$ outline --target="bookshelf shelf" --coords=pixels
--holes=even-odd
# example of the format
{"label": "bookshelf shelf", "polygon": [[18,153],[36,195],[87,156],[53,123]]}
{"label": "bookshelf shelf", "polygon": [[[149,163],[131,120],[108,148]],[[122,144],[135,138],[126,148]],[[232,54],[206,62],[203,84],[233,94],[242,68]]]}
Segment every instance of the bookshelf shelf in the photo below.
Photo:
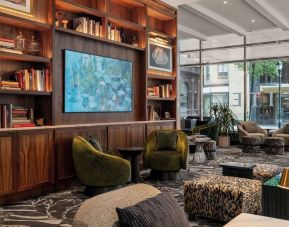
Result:
{"label": "bookshelf shelf", "polygon": [[20,54],[12,53],[4,51],[0,51],[0,59],[5,60],[19,61],[26,62],[46,63],[50,63],[51,61],[51,59],[49,58],[38,56],[29,55],[25,54]]}
{"label": "bookshelf shelf", "polygon": [[144,3],[142,1],[138,0],[110,0],[110,2],[126,6],[127,7],[144,7]]}
{"label": "bookshelf shelf", "polygon": [[67,11],[72,13],[76,13],[79,14],[84,13],[92,16],[103,17],[105,16],[105,12],[103,12],[99,10],[90,8],[84,5],[79,4],[71,1],[69,0],[56,0],[56,8],[60,10]]}
{"label": "bookshelf shelf", "polygon": [[153,28],[148,28],[148,34],[151,35],[155,35],[160,36],[167,39],[172,39],[172,40],[176,38],[176,35],[173,36],[162,32],[157,30]]}
{"label": "bookshelf shelf", "polygon": [[148,95],[147,100],[154,101],[174,101],[177,99],[173,97],[168,98],[156,97],[149,97]]}
{"label": "bookshelf shelf", "polygon": [[147,13],[149,17],[155,18],[162,21],[168,20],[172,20],[176,19],[176,15],[172,14],[170,14],[167,12],[161,9],[155,9],[155,7],[152,7],[150,5],[147,9]]}
{"label": "bookshelf shelf", "polygon": [[160,80],[172,80],[172,81],[176,79],[174,76],[166,76],[151,74],[147,74],[147,78],[149,79]]}
{"label": "bookshelf shelf", "polygon": [[76,31],[71,29],[67,29],[60,27],[56,27],[55,29],[60,32],[67,33],[73,35],[79,36],[90,39],[94,39],[95,40],[104,42],[116,45],[125,47],[142,51],[144,51],[144,48],[137,47],[132,45],[115,41],[107,39],[108,38],[103,38],[87,34]]}
{"label": "bookshelf shelf", "polygon": [[49,96],[53,93],[49,92],[39,91],[35,91],[19,90],[14,90],[4,89],[0,89],[0,94],[4,94],[25,95],[42,96]]}
{"label": "bookshelf shelf", "polygon": [[108,17],[108,21],[109,21],[115,25],[120,27],[136,31],[140,31],[144,30],[144,27],[140,25],[124,19],[120,18],[112,17],[114,16],[110,16]]}
{"label": "bookshelf shelf", "polygon": [[9,14],[3,13],[5,12],[0,12],[0,19],[1,23],[17,27],[35,31],[49,31],[51,27],[49,24],[38,22],[24,18],[20,18],[16,16]]}

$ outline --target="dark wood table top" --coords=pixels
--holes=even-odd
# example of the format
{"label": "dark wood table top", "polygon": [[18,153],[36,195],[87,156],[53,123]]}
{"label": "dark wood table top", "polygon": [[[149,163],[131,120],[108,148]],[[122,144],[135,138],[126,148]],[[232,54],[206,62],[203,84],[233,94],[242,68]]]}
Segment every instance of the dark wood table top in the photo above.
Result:
{"label": "dark wood table top", "polygon": [[142,147],[120,147],[122,148],[118,148],[119,153],[121,153],[123,155],[137,155],[141,154],[144,150],[144,148]]}
{"label": "dark wood table top", "polygon": [[232,162],[223,162],[219,164],[219,166],[224,167],[240,169],[252,169],[257,166],[255,165],[257,164],[248,163]]}

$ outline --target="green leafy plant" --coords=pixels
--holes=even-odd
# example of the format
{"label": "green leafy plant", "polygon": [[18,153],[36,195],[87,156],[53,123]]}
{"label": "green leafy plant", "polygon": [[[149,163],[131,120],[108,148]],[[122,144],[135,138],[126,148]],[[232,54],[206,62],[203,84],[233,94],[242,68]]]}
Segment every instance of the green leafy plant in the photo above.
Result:
{"label": "green leafy plant", "polygon": [[229,136],[229,132],[232,131],[234,131],[234,126],[238,123],[236,115],[230,108],[229,104],[224,104],[218,103],[216,104],[212,104],[210,107],[210,113],[212,118],[213,116],[216,126],[218,135],[225,136]]}

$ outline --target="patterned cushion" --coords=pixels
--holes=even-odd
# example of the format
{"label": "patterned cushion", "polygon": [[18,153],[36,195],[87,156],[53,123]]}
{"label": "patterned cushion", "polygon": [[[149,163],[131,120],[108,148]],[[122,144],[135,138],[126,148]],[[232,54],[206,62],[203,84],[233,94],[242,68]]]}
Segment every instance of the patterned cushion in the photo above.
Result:
{"label": "patterned cushion", "polygon": [[97,139],[91,136],[90,135],[87,139],[88,142],[97,150],[101,152],[103,152],[102,146],[100,144]]}
{"label": "patterned cushion", "polygon": [[257,131],[257,124],[253,122],[245,122],[247,123],[243,123],[242,125],[245,131],[249,133],[256,133]]}
{"label": "patterned cushion", "polygon": [[234,177],[220,176],[202,176],[191,181],[185,182],[184,188],[185,204],[185,209],[190,217],[195,216],[195,215],[216,220],[225,221],[229,221],[239,214],[243,212],[255,214],[261,212],[261,193],[262,185],[261,181]]}
{"label": "patterned cushion", "polygon": [[170,130],[169,132],[163,131],[156,131],[156,149],[159,150],[176,150],[177,142],[177,132],[175,131],[171,132]]}
{"label": "patterned cushion", "polygon": [[147,199],[133,206],[128,207],[124,208],[116,208],[119,219],[121,226],[130,227],[150,227],[154,226],[159,227],[189,227],[189,223],[183,211],[173,196],[168,192],[164,192],[152,198]]}

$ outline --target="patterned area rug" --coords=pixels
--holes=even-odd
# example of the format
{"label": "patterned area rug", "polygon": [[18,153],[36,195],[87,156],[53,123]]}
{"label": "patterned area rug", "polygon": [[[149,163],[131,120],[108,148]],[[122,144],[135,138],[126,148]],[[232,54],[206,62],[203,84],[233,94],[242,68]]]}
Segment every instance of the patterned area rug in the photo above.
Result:
{"label": "patterned area rug", "polygon": [[[26,227],[24,226],[39,227],[51,227],[55,226],[70,227],[75,214],[82,202],[88,198],[88,197],[83,194],[84,186],[77,185],[68,190],[43,196],[35,199],[24,201],[0,208],[0,226],[4,227],[9,226]],[[162,190],[169,190],[175,197],[181,206],[184,207],[183,188],[183,182],[194,178],[200,176],[216,174],[221,175],[221,168],[218,166],[220,162],[225,161],[250,162],[258,164],[275,165],[282,167],[288,166],[289,160],[289,153],[287,153],[283,156],[271,156],[263,153],[259,154],[243,154],[237,146],[229,149],[218,149],[217,159],[200,165],[190,164],[188,169],[181,172],[179,181],[169,182],[150,181],[146,180],[148,175],[148,171],[143,171],[142,175],[146,183],[150,184]],[[203,219],[198,219],[190,223],[194,227],[200,226],[207,227],[223,226],[225,224]]]}

